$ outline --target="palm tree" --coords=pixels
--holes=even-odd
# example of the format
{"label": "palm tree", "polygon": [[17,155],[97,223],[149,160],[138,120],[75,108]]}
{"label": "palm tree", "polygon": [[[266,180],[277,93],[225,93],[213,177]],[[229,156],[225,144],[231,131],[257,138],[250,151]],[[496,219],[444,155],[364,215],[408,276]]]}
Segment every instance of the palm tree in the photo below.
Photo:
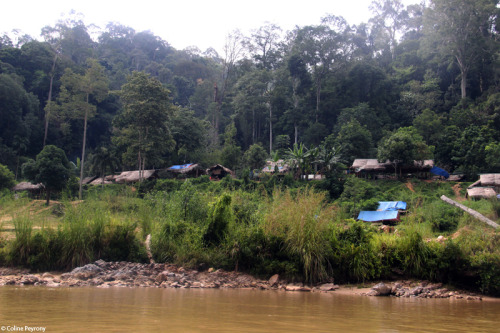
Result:
{"label": "palm tree", "polygon": [[286,154],[286,159],[292,170],[297,170],[296,175],[295,173],[295,178],[300,178],[308,165],[307,153],[307,149],[302,143],[298,144],[294,144],[292,149],[289,148]]}
{"label": "palm tree", "polygon": [[332,170],[338,165],[344,162],[341,157],[340,149],[334,147],[328,148],[324,145],[322,145],[317,148],[318,150],[317,158],[315,162],[320,165],[320,173],[324,173],[328,172]]}

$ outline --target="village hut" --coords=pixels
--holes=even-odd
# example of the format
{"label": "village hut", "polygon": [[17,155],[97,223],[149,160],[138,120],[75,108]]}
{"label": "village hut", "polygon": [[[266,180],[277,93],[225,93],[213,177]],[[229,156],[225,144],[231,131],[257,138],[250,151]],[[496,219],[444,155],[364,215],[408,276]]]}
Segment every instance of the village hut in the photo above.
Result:
{"label": "village hut", "polygon": [[280,174],[284,174],[289,172],[290,170],[289,166],[288,166],[284,160],[281,159],[277,161],[272,161],[270,160],[266,161],[266,166],[262,169],[262,173],[267,174],[272,174],[276,173],[276,171]]}
{"label": "village hut", "polygon": [[469,188],[480,187],[490,187],[494,188],[497,192],[500,192],[500,174],[481,174],[479,180],[469,186]]}
{"label": "village hut", "polygon": [[21,191],[27,191],[33,193],[37,193],[43,191],[45,187],[44,186],[44,185],[40,183],[38,184],[33,184],[29,182],[20,182],[12,188],[12,191],[18,192]]}
{"label": "village hut", "polygon": [[490,187],[475,187],[471,188],[467,188],[467,197],[471,199],[484,199],[493,198],[497,195],[494,189]]}
{"label": "village hut", "polygon": [[45,188],[45,187],[42,183],[37,184],[33,184],[29,182],[20,182],[12,188],[12,191],[17,192],[24,192],[22,191],[28,192],[30,197],[40,197],[43,192],[44,192]]}
{"label": "village hut", "polygon": [[113,184],[114,182],[115,176],[113,175],[108,175],[104,177],[99,177],[90,182],[89,185],[106,185]]}
{"label": "village hut", "polygon": [[182,175],[186,177],[196,177],[207,174],[206,173],[205,169],[198,164],[192,163],[180,165],[174,165],[166,169],[160,171],[160,178],[173,178],[179,175]]}
{"label": "village hut", "polygon": [[151,179],[157,178],[157,175],[156,170],[144,170],[142,171],[137,170],[133,171],[127,171],[123,172],[119,175],[114,178],[114,182],[119,184],[126,183],[130,183],[139,182],[142,178],[142,180]]}
{"label": "village hut", "polygon": [[376,174],[394,173],[394,166],[388,160],[385,162],[380,162],[376,159],[355,159],[352,164],[350,168],[351,172],[353,172],[359,177],[375,177]]}
{"label": "village hut", "polygon": [[235,178],[235,173],[231,170],[219,164],[217,164],[207,169],[206,172],[210,177],[211,180],[219,180],[229,175],[233,178]]}
{"label": "village hut", "polygon": [[[390,176],[395,173],[395,164],[388,160],[384,162],[380,162],[376,159],[355,159],[350,168],[351,172],[354,172],[358,176],[370,176],[379,178],[383,178],[386,174]],[[423,160],[421,161],[415,161],[411,164],[404,164],[398,165],[398,172],[402,174],[415,174],[428,173],[434,166],[434,160]]]}
{"label": "village hut", "polygon": [[94,181],[94,180],[98,178],[98,176],[89,176],[91,177],[87,177],[83,178],[82,183],[82,185],[87,185]]}

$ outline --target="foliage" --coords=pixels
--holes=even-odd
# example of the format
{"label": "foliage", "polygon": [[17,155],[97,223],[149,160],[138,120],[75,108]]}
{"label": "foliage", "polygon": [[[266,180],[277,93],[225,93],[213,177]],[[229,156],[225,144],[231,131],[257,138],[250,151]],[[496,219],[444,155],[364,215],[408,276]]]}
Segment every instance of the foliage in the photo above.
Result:
{"label": "foliage", "polygon": [[70,177],[72,169],[66,156],[64,151],[52,145],[48,145],[38,154],[35,161],[30,161],[23,165],[23,175],[35,184],[42,183],[45,187],[47,194],[47,206],[49,203],[51,191],[59,191],[64,188]]}
{"label": "foliage", "polygon": [[231,196],[227,194],[223,194],[220,198],[217,199],[210,209],[208,217],[208,224],[207,229],[203,236],[204,244],[211,245],[217,245],[221,243],[224,239],[227,231],[228,225],[231,221],[233,219],[231,207]]}
{"label": "foliage", "polygon": [[268,155],[264,149],[260,144],[254,144],[249,147],[249,149],[244,153],[243,157],[244,163],[253,170],[258,169],[260,170],[265,164],[266,159]]}
{"label": "foliage", "polygon": [[13,187],[15,184],[15,177],[13,173],[4,165],[0,164],[0,190],[1,190],[5,188],[9,189]]}
{"label": "foliage", "polygon": [[379,161],[384,161],[388,160],[397,165],[412,165],[414,161],[421,161],[430,158],[432,155],[431,148],[424,142],[422,138],[413,127],[408,127],[399,129],[380,144],[378,148],[378,153],[377,157]]}
{"label": "foliage", "polygon": [[169,90],[163,87],[160,81],[142,72],[135,72],[127,78],[128,82],[122,88],[120,95],[124,105],[123,111],[120,116],[116,120],[116,124],[119,129],[114,138],[115,145],[124,149],[123,158],[130,165],[135,164],[131,161],[139,161],[139,170],[144,170],[147,165],[153,165],[161,162],[164,154],[173,149],[174,143],[171,136],[168,123],[173,111],[173,107],[170,101]]}
{"label": "foliage", "polygon": [[266,234],[272,236],[282,238],[284,241],[285,250],[292,255],[299,256],[304,276],[308,282],[315,282],[324,280],[327,276],[326,264],[329,248],[327,239],[325,236],[328,226],[328,222],[331,218],[331,210],[324,206],[325,195],[321,193],[317,193],[311,189],[307,188],[301,191],[300,189],[294,197],[290,191],[274,193],[273,200],[267,213],[264,219],[264,229]]}
{"label": "foliage", "polygon": [[381,263],[371,242],[373,235],[373,229],[362,221],[346,220],[346,225],[339,226],[336,228],[332,228],[329,240],[333,251],[330,262],[334,270],[334,274],[340,281],[349,282],[363,282],[380,276]]}

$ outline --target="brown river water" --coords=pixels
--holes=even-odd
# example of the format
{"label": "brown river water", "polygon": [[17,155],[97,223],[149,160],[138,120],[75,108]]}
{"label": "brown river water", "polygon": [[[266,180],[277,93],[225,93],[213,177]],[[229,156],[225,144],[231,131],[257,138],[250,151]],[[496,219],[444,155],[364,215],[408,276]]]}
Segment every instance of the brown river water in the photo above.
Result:
{"label": "brown river water", "polygon": [[500,332],[500,300],[470,301],[454,299],[432,299],[373,297],[335,293],[312,293],[234,289],[196,289],[112,288],[105,289],[89,287],[74,288],[21,287],[5,286],[0,288],[0,325],[2,332],[27,332],[31,331],[60,332],[392,332]]}

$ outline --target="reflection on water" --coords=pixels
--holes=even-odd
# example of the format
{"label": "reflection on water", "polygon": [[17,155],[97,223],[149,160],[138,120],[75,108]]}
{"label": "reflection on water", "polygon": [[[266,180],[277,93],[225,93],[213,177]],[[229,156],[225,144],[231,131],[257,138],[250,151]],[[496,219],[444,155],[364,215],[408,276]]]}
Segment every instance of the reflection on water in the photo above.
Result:
{"label": "reflection on water", "polygon": [[444,299],[386,298],[343,295],[337,294],[247,290],[166,289],[144,288],[113,288],[107,289],[87,288],[0,287],[0,326],[31,326],[46,327],[46,332],[128,332],[208,332],[362,332],[499,332],[500,302],[485,302]]}

